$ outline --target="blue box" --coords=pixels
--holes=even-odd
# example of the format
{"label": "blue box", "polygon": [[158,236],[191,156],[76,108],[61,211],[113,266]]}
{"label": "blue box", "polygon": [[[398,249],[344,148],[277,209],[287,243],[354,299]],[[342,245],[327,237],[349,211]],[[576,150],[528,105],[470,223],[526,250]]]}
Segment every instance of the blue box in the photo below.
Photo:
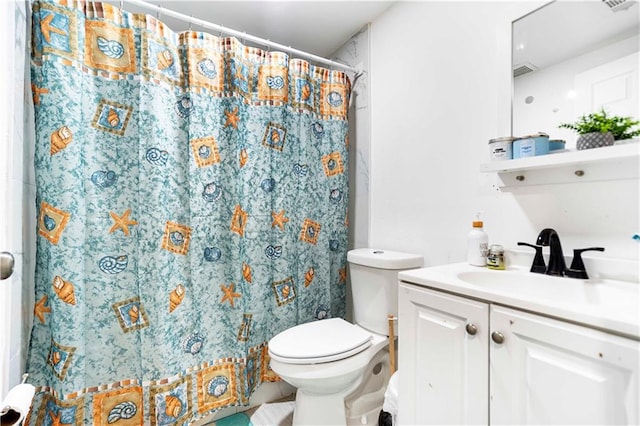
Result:
{"label": "blue box", "polygon": [[550,140],[549,143],[549,150],[551,151],[562,150],[565,148],[566,142],[563,140]]}
{"label": "blue box", "polygon": [[513,143],[513,148],[512,153],[514,159],[544,155],[549,153],[549,135],[542,133],[527,136],[516,139]]}

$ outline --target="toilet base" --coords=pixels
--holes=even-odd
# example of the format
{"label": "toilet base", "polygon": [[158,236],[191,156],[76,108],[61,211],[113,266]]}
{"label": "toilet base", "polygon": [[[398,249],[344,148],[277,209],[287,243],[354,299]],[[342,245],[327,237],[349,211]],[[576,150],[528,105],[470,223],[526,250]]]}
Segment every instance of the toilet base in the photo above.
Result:
{"label": "toilet base", "polygon": [[377,418],[383,403],[384,395],[390,376],[389,365],[389,351],[385,348],[375,355],[363,373],[364,380],[355,381],[352,386],[344,391],[331,394],[316,394],[297,388],[296,399],[293,418],[293,426],[320,425],[324,426],[335,425],[345,426],[350,425],[377,425]]}
{"label": "toilet base", "polygon": [[377,425],[377,419],[384,401],[384,397],[390,377],[389,354],[388,350],[384,349],[376,355],[366,370],[362,383],[345,398],[345,403],[347,419],[347,425],[355,424],[364,425]]}
{"label": "toilet base", "polygon": [[310,395],[299,389],[296,394],[295,407],[293,415],[293,426],[320,425],[333,425],[346,426],[346,414],[344,400],[345,394],[341,393],[330,395]]}

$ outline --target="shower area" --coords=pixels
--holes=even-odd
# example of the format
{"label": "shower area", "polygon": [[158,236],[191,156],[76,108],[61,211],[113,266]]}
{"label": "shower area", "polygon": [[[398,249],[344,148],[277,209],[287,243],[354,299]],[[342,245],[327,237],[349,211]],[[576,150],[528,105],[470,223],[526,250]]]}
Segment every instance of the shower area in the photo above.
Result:
{"label": "shower area", "polygon": [[[296,324],[331,317],[348,317],[346,250],[355,244],[366,245],[366,235],[355,236],[350,221],[366,212],[354,203],[355,184],[367,176],[365,148],[357,149],[353,123],[357,104],[361,106],[359,127],[366,121],[366,78],[359,80],[364,89],[354,92],[354,74],[232,36],[197,30],[172,31],[158,14],[132,14],[114,4],[46,1],[9,4],[15,48],[15,92],[11,99],[11,167],[3,202],[19,193],[21,201],[3,221],[3,234],[9,229],[18,267],[0,300],[7,308],[1,325],[11,337],[3,351],[3,394],[26,372],[37,390],[27,424],[148,424],[186,424],[222,411],[251,405],[254,391],[280,381],[270,369],[266,343],[274,334]],[[351,38],[334,57],[360,66],[366,60],[366,30]]]}

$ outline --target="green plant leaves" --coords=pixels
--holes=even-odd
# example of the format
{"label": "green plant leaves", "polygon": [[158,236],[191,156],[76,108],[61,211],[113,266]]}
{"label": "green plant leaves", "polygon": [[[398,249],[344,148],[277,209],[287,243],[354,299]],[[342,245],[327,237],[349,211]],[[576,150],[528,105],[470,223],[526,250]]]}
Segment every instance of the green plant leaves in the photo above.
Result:
{"label": "green plant leaves", "polygon": [[640,136],[640,128],[634,130],[633,127],[638,126],[640,121],[634,120],[630,117],[609,116],[603,107],[601,111],[581,116],[575,123],[562,123],[557,127],[571,129],[580,135],[596,132],[606,133],[611,132],[614,136],[614,140],[620,140],[632,138],[636,136]]}

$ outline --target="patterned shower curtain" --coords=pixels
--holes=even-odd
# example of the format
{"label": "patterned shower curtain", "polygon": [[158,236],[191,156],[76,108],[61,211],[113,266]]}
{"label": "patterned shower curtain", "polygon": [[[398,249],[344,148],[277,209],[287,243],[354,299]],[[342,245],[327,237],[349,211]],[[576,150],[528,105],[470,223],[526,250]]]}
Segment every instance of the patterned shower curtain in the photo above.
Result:
{"label": "patterned shower curtain", "polygon": [[36,122],[37,230],[36,301],[28,364],[30,382],[39,387],[28,424],[164,425],[188,423],[225,406],[246,405],[253,391],[263,382],[279,380],[269,367],[267,342],[276,333],[300,323],[344,315],[347,235],[347,108],[351,84],[344,73],[317,67],[284,54],[245,46],[237,40],[194,31],[175,33],[150,15],[130,14],[107,4],[68,0],[33,2],[32,53],[32,88]]}

